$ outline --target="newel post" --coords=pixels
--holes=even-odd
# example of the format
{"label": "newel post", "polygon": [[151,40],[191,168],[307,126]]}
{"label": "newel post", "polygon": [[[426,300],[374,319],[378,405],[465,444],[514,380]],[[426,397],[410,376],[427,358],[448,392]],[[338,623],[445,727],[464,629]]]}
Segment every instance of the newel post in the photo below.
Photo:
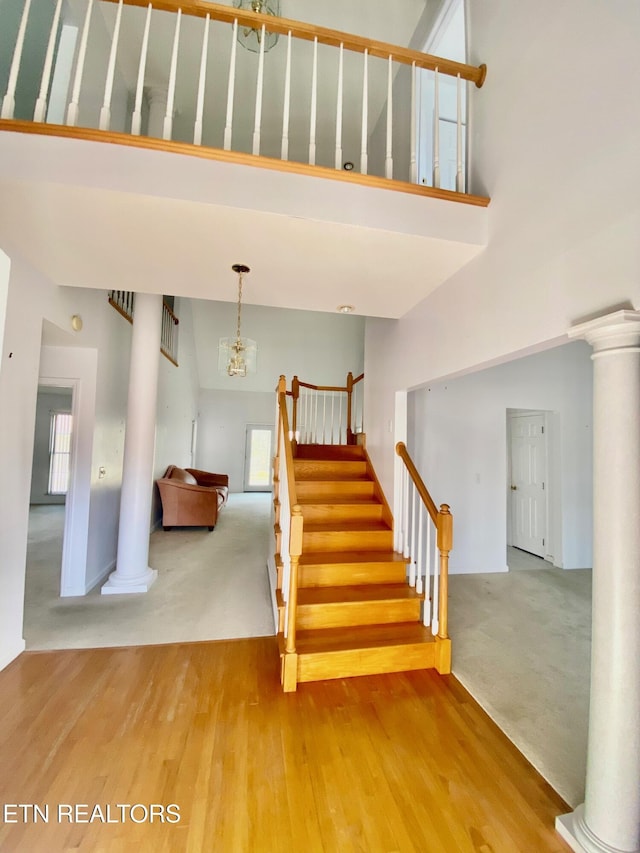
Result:
{"label": "newel post", "polygon": [[347,376],[346,391],[347,389],[347,444],[353,444],[354,442],[353,438],[354,434],[352,427],[352,399],[354,382],[352,372],[349,372]]}
{"label": "newel post", "polygon": [[299,562],[302,551],[303,525],[303,519],[301,507],[297,504],[292,507],[291,514],[290,539],[289,544],[290,566],[289,587],[287,603],[287,634],[283,662],[282,683],[284,692],[296,691],[297,684],[296,624]]}
{"label": "newel post", "polygon": [[437,521],[437,544],[439,551],[439,598],[438,605],[439,617],[438,624],[436,669],[441,674],[447,674],[451,672],[451,643],[448,633],[448,576],[449,554],[453,547],[453,518],[448,504],[442,504],[438,512]]}
{"label": "newel post", "polygon": [[297,445],[297,413],[299,394],[299,380],[297,375],[293,377],[292,384],[292,398],[293,402],[292,411],[292,422],[291,429],[293,434],[291,439],[293,444],[294,450]]}

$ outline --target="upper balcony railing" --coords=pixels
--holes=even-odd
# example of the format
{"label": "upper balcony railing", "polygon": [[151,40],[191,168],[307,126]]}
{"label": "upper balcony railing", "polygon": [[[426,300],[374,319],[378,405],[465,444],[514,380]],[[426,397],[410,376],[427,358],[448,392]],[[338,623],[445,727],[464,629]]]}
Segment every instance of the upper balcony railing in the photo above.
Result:
{"label": "upper balcony railing", "polygon": [[[32,131],[157,147],[158,138],[168,150],[384,186],[431,195],[483,205],[488,200],[466,194],[465,139],[468,83],[483,86],[486,66],[476,67],[322,27],[199,0],[88,0],[43,2],[24,0],[23,12],[14,18],[0,6],[0,50],[0,129]],[[428,89],[433,107],[429,123],[419,103]],[[256,53],[246,50],[239,38],[255,32]],[[268,33],[278,34],[280,43],[273,49],[265,49]]]}

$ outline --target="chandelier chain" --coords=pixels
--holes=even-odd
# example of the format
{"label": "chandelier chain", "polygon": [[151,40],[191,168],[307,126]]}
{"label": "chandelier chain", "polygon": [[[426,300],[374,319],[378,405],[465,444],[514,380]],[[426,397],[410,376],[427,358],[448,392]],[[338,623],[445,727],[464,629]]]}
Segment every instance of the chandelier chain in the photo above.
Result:
{"label": "chandelier chain", "polygon": [[237,321],[237,341],[240,341],[241,337],[241,305],[242,295],[243,273],[239,272],[238,300]]}

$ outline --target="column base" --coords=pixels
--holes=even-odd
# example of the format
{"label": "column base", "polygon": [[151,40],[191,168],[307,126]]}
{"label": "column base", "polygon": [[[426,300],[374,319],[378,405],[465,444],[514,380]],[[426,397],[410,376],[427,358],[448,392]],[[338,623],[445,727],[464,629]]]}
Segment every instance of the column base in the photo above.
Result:
{"label": "column base", "polygon": [[640,853],[640,847],[633,850],[627,850],[609,845],[595,836],[584,821],[584,805],[580,805],[572,813],[557,816],[555,826],[557,832],[575,853]]}
{"label": "column base", "polygon": [[157,578],[158,571],[147,567],[147,570],[140,575],[130,578],[119,576],[117,570],[110,575],[108,581],[101,587],[101,594],[105,595],[139,593],[144,593],[148,591]]}

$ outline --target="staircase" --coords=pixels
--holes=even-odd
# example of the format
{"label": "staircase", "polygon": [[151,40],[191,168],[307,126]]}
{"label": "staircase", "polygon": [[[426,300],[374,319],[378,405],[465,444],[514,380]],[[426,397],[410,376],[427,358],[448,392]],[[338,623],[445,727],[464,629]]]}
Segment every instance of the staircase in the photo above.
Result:
{"label": "staircase", "polygon": [[[407,559],[393,550],[392,516],[366,452],[362,446],[301,444],[296,447],[293,463],[297,500],[303,516],[302,554],[299,561],[295,637],[295,655],[285,655],[284,640],[281,633],[284,690],[295,689],[296,683],[336,678],[403,671],[436,667],[440,672],[449,671],[449,641],[435,637],[421,622],[422,597],[406,581]],[[280,626],[284,628],[284,605],[281,601]],[[285,664],[285,657],[296,658]]]}

